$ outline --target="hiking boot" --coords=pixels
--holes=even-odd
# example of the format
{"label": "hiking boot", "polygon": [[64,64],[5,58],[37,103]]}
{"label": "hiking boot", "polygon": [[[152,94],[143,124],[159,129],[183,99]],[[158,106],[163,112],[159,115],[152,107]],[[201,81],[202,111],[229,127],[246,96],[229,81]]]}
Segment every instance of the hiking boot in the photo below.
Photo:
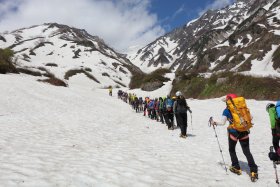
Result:
{"label": "hiking boot", "polygon": [[180,138],[187,138],[187,135],[184,135],[180,134]]}
{"label": "hiking boot", "polygon": [[230,171],[238,175],[241,175],[242,173],[242,169],[241,171],[240,167],[230,166],[229,169]]}
{"label": "hiking boot", "polygon": [[258,179],[258,173],[256,172],[251,172],[250,175],[251,181],[254,182]]}

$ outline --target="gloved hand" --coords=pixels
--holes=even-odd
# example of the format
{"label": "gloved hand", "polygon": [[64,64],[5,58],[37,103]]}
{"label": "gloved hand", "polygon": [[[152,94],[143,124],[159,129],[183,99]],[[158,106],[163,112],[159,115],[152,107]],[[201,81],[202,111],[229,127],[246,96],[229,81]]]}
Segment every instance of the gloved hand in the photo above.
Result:
{"label": "gloved hand", "polygon": [[269,152],[268,156],[270,159],[270,160],[275,162],[278,161],[278,157],[277,153],[273,152]]}
{"label": "gloved hand", "polygon": [[209,122],[209,126],[217,126],[217,124],[213,119],[213,117],[210,117]]}
{"label": "gloved hand", "polygon": [[211,125],[213,125],[217,126],[217,123],[214,121],[212,121]]}

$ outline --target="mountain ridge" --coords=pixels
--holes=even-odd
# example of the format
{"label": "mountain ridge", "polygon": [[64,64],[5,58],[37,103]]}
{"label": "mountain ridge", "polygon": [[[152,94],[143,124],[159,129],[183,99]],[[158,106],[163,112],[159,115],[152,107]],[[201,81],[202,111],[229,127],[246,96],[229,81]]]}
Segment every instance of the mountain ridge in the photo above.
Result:
{"label": "mountain ridge", "polygon": [[75,70],[79,71],[83,70],[82,72],[95,78],[98,87],[118,86],[116,87],[129,86],[130,78],[134,73],[142,73],[140,69],[132,64],[123,54],[118,53],[108,46],[102,39],[97,36],[92,36],[83,29],[79,29],[65,25],[56,23],[46,23],[41,25],[36,25],[0,34],[0,47],[12,49],[15,54],[15,59],[17,67],[24,68],[41,72],[45,69],[56,77],[63,80],[67,81],[66,76],[67,72]]}
{"label": "mountain ridge", "polygon": [[[279,36],[277,35],[280,24],[275,25],[280,15],[277,10],[279,9],[279,1],[273,0],[254,0],[250,1],[238,0],[238,1],[219,10],[209,10],[198,18],[189,22],[182,27],[172,31],[152,42],[134,54],[130,54],[128,58],[145,72],[150,72],[162,67],[175,71],[210,73],[221,71],[232,71],[248,73],[254,75],[254,73],[251,67],[254,60],[264,58],[267,52],[272,50],[273,45],[279,46]],[[279,77],[280,68],[277,62],[271,62],[269,69],[265,69],[255,75],[274,76]],[[258,56],[252,52],[256,53],[264,42],[266,45],[263,54]],[[274,56],[275,49],[273,49],[270,59]],[[259,43],[259,46],[253,45],[254,42]],[[264,36],[269,33],[269,37]],[[233,58],[236,62],[232,63]],[[275,31],[276,34],[270,34]]]}

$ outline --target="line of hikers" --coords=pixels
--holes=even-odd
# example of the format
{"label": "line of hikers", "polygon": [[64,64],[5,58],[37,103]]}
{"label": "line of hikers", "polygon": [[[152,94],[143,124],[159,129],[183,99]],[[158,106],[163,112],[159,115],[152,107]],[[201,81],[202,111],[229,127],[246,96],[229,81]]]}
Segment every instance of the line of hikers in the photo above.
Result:
{"label": "line of hikers", "polygon": [[[239,97],[235,94],[228,94],[221,99],[225,104],[226,107],[222,114],[222,119],[219,121],[215,120],[211,117],[209,120],[210,125],[214,128],[218,126],[224,126],[229,121],[229,126],[227,127],[228,135],[229,152],[232,164],[229,168],[230,171],[241,176],[242,173],[236,151],[236,145],[238,141],[247,160],[250,168],[250,177],[252,182],[255,182],[258,178],[258,168],[251,153],[249,139],[250,129],[253,125],[252,121],[252,117],[246,103],[244,97]],[[186,102],[186,100],[180,91],[176,91],[176,97],[169,98],[170,96],[151,99],[147,97],[143,100],[140,96],[139,98],[134,94],[128,94],[119,90],[118,96],[128,103],[137,111],[135,112],[143,111],[143,116],[147,115],[152,119],[168,124],[168,129],[174,129],[174,116],[176,117],[177,125],[181,128],[181,133],[180,137],[185,138],[187,137],[186,130],[187,132],[187,111],[192,112]],[[268,112],[272,131],[272,145],[268,154],[268,156],[274,165],[276,177],[276,183],[279,183],[276,166],[276,164],[280,164],[280,150],[279,146],[280,138],[280,100],[275,103],[268,103],[265,110]],[[219,144],[218,138],[216,133],[217,140]],[[220,151],[222,155],[221,147]],[[224,164],[226,169],[225,162]]]}
{"label": "line of hikers", "polygon": [[187,138],[187,111],[192,112],[190,108],[187,104],[186,100],[180,91],[176,92],[176,96],[171,98],[168,94],[166,97],[152,98],[147,97],[143,98],[142,97],[138,97],[134,94],[124,92],[120,89],[118,92],[118,98],[123,100],[125,102],[129,103],[136,112],[143,112],[143,116],[147,116],[151,119],[163,123],[161,124],[166,124],[169,130],[174,130],[175,126],[174,121],[174,117],[175,115],[177,127],[181,129],[180,138]]}

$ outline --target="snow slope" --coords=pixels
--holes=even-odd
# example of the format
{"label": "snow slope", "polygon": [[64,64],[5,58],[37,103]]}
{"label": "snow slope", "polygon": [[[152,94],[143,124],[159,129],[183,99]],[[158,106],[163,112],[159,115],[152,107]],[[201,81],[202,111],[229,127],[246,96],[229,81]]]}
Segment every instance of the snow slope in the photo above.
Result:
{"label": "snow slope", "polygon": [[55,23],[48,23],[40,25],[33,26],[21,29],[9,33],[1,34],[0,35],[5,40],[0,40],[0,48],[11,48],[15,53],[15,59],[17,67],[21,67],[39,72],[45,69],[56,77],[67,82],[69,80],[64,78],[68,71],[73,70],[87,70],[87,73],[95,77],[100,82],[96,84],[92,81],[96,88],[101,88],[110,86],[128,86],[132,75],[130,68],[133,68],[130,62],[105,44],[101,39],[96,36],[89,35],[86,31]]}
{"label": "snow slope", "polygon": [[[180,130],[168,131],[166,126],[146,118],[142,114],[137,114],[125,103],[117,99],[116,94],[117,90],[113,89],[113,97],[108,97],[108,90],[92,89],[89,82],[74,80],[85,78],[76,76],[69,88],[56,87],[35,81],[33,77],[20,74],[18,75],[0,75],[1,92],[0,109],[0,186],[99,186],[113,187],[118,186],[246,186],[276,186],[273,167],[267,156],[268,150],[271,143],[271,135],[265,108],[268,101],[261,101],[249,100],[248,104],[254,117],[255,126],[251,129],[251,150],[256,162],[259,166],[259,179],[255,184],[251,183],[247,174],[248,169],[245,158],[238,144],[237,151],[243,171],[243,175],[239,176],[229,173],[227,176],[221,164],[221,157],[213,130],[207,126],[208,118],[213,115],[217,119],[220,115],[225,105],[220,99],[202,100],[187,100],[193,112],[192,126],[188,130],[188,139],[179,138]],[[218,127],[217,131],[226,163],[230,165],[230,158],[228,152],[226,127]]]}

